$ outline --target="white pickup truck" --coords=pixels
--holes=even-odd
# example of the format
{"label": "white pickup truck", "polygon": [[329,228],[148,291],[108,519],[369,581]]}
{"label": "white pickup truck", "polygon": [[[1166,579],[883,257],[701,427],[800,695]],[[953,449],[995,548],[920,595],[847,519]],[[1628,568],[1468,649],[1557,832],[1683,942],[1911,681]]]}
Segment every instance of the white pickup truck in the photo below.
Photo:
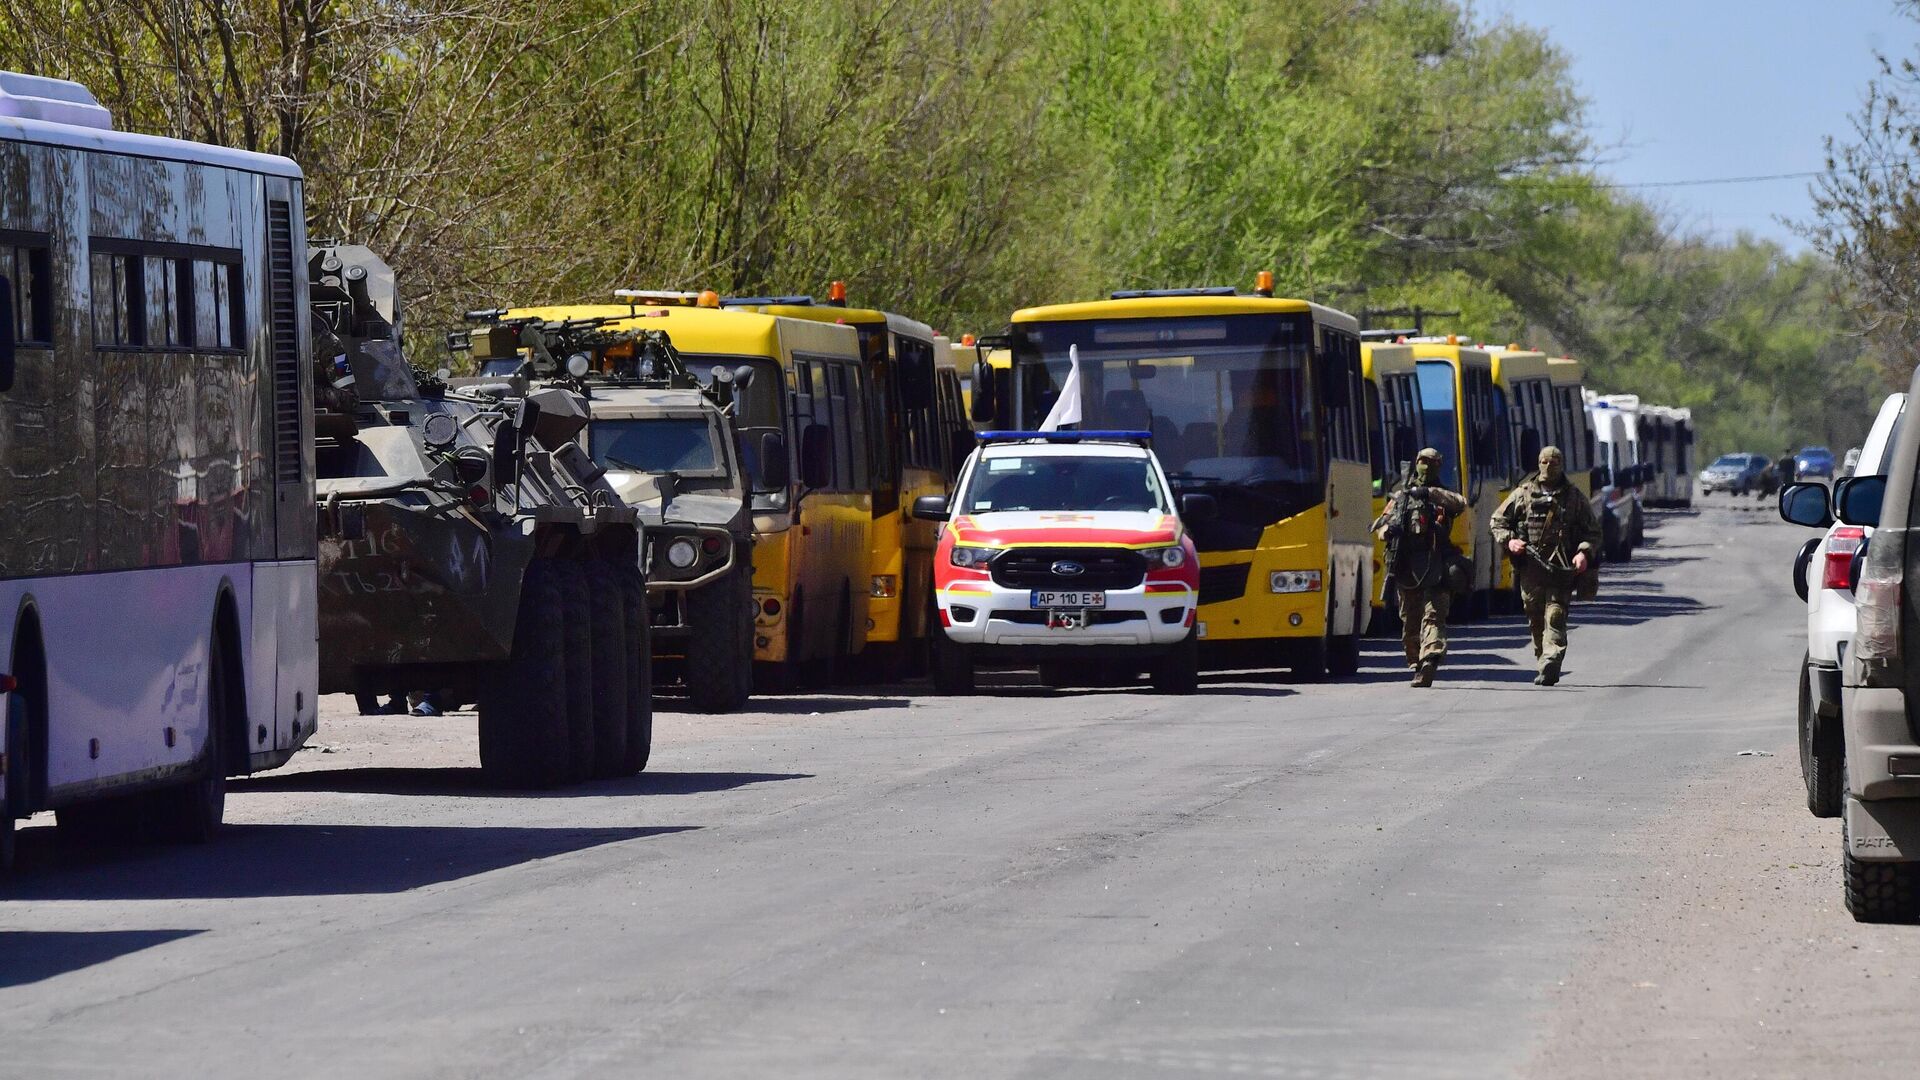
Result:
{"label": "white pickup truck", "polygon": [[[1816,817],[1838,817],[1842,808],[1843,729],[1841,723],[1841,664],[1857,626],[1853,585],[1857,560],[1863,557],[1873,529],[1833,521],[1825,483],[1790,484],[1780,495],[1781,515],[1790,522],[1824,529],[1824,535],[1805,544],[1794,567],[1795,590],[1807,603],[1807,647],[1798,682],[1797,707],[1799,747],[1809,809]],[[1885,398],[1861,450],[1853,475],[1876,475],[1886,471],[1885,457],[1897,438],[1908,395],[1898,392]]]}

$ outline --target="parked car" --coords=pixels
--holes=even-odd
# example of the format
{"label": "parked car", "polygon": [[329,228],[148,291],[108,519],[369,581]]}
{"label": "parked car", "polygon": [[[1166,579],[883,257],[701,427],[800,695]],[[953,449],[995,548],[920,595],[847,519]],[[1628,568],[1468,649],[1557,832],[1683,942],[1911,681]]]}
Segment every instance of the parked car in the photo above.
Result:
{"label": "parked car", "polygon": [[1816,477],[1832,479],[1835,469],[1835,456],[1829,448],[1822,446],[1803,447],[1795,456],[1795,466],[1794,471],[1796,479],[1804,480]]}
{"label": "parked car", "polygon": [[1199,570],[1197,552],[1182,518],[1205,519],[1213,508],[1211,495],[1176,496],[1144,433],[1054,432],[987,435],[962,468],[951,497],[921,496],[911,508],[916,519],[943,522],[933,557],[939,626],[932,641],[934,687],[941,693],[971,693],[977,666],[1041,667],[1043,677],[1147,669],[1157,690],[1190,695],[1197,687]]}
{"label": "parked car", "polygon": [[[1823,535],[1805,544],[1794,568],[1794,588],[1807,604],[1807,650],[1802,660],[1797,695],[1798,742],[1809,810],[1817,817],[1838,817],[1841,811],[1843,750],[1840,664],[1857,624],[1852,581],[1873,529],[1832,520],[1826,486],[1816,481],[1789,485],[1780,495],[1781,515],[1789,521],[1826,530]],[[1859,470],[1870,475],[1882,472],[1886,453],[1896,439],[1905,414],[1906,394],[1898,393],[1885,398],[1858,456]]]}
{"label": "parked car", "polygon": [[[1855,588],[1856,628],[1842,662],[1842,717],[1845,771],[1842,811],[1845,900],[1857,920],[1872,922],[1920,922],[1920,733],[1911,719],[1920,709],[1920,638],[1905,579],[1909,562],[1920,550],[1910,547],[1909,536],[1920,523],[1920,467],[1920,424],[1902,424],[1880,474],[1855,476],[1835,483],[1833,506],[1842,523],[1864,528],[1879,526],[1863,560]],[[1920,392],[1920,370],[1908,392]]]}
{"label": "parked car", "polygon": [[1760,491],[1765,486],[1770,459],[1764,455],[1740,452],[1722,455],[1700,473],[1698,479],[1703,495],[1720,492],[1742,495]]}

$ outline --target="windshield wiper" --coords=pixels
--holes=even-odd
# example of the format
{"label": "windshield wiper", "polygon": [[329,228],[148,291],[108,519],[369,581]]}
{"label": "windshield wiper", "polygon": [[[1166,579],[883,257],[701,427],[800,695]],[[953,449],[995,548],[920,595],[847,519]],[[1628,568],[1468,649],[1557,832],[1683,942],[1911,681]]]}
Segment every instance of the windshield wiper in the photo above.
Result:
{"label": "windshield wiper", "polygon": [[656,471],[647,467],[618,458],[611,455],[606,455],[602,463],[607,469],[615,471],[625,471],[649,473]]}

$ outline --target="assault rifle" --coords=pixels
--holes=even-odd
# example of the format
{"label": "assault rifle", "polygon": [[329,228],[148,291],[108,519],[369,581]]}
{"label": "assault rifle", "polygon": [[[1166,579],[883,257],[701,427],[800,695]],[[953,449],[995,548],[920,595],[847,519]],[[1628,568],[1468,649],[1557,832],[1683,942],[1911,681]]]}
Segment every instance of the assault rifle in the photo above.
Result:
{"label": "assault rifle", "polygon": [[[1397,586],[1408,589],[1429,587],[1446,571],[1446,563],[1442,555],[1444,538],[1440,533],[1440,516],[1425,488],[1414,485],[1412,481],[1412,463],[1408,461],[1403,468],[1400,487],[1392,496],[1392,514],[1386,526],[1386,564],[1390,578]],[[1416,571],[1410,564],[1423,546],[1429,555],[1425,565]]]}

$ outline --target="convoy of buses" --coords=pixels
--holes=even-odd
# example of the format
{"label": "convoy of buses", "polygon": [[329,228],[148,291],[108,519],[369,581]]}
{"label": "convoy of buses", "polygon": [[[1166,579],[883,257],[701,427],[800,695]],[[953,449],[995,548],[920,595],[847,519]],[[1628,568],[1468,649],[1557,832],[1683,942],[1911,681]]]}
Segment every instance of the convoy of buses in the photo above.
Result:
{"label": "convoy of buses", "polygon": [[[1085,427],[1145,431],[1176,490],[1209,495],[1219,512],[1190,526],[1199,554],[1197,634],[1207,664],[1288,668],[1304,679],[1353,674],[1362,637],[1384,621],[1382,551],[1367,529],[1419,446],[1442,451],[1446,483],[1472,503],[1452,537],[1475,566],[1464,617],[1515,607],[1511,571],[1493,549],[1486,521],[1546,443],[1566,448],[1570,474],[1619,520],[1608,555],[1623,558],[1639,535],[1639,501],[1689,502],[1691,416],[1587,392],[1579,362],[1447,337],[1366,333],[1351,314],[1274,294],[1266,273],[1251,294],[1225,288],[1140,291],[1016,311],[1002,336],[957,342],[906,316],[850,305],[838,282],[824,303],[801,296],[699,299],[640,311],[631,303],[535,309],[546,318],[630,316],[666,333],[691,363],[754,367],[734,417],[751,491],[756,674],[762,691],[839,678],[887,678],[916,673],[939,626],[931,570],[936,525],[911,516],[916,497],[946,493],[981,429],[1035,430],[1070,387]],[[52,808],[79,816],[102,800],[151,799],[155,820],[182,836],[204,835],[220,819],[225,777],[281,764],[313,734],[318,720],[312,400],[301,170],[285,159],[117,131],[88,93],[73,84],[0,73],[0,177],[0,241],[0,579],[8,704],[0,766],[0,846],[17,818]]]}

